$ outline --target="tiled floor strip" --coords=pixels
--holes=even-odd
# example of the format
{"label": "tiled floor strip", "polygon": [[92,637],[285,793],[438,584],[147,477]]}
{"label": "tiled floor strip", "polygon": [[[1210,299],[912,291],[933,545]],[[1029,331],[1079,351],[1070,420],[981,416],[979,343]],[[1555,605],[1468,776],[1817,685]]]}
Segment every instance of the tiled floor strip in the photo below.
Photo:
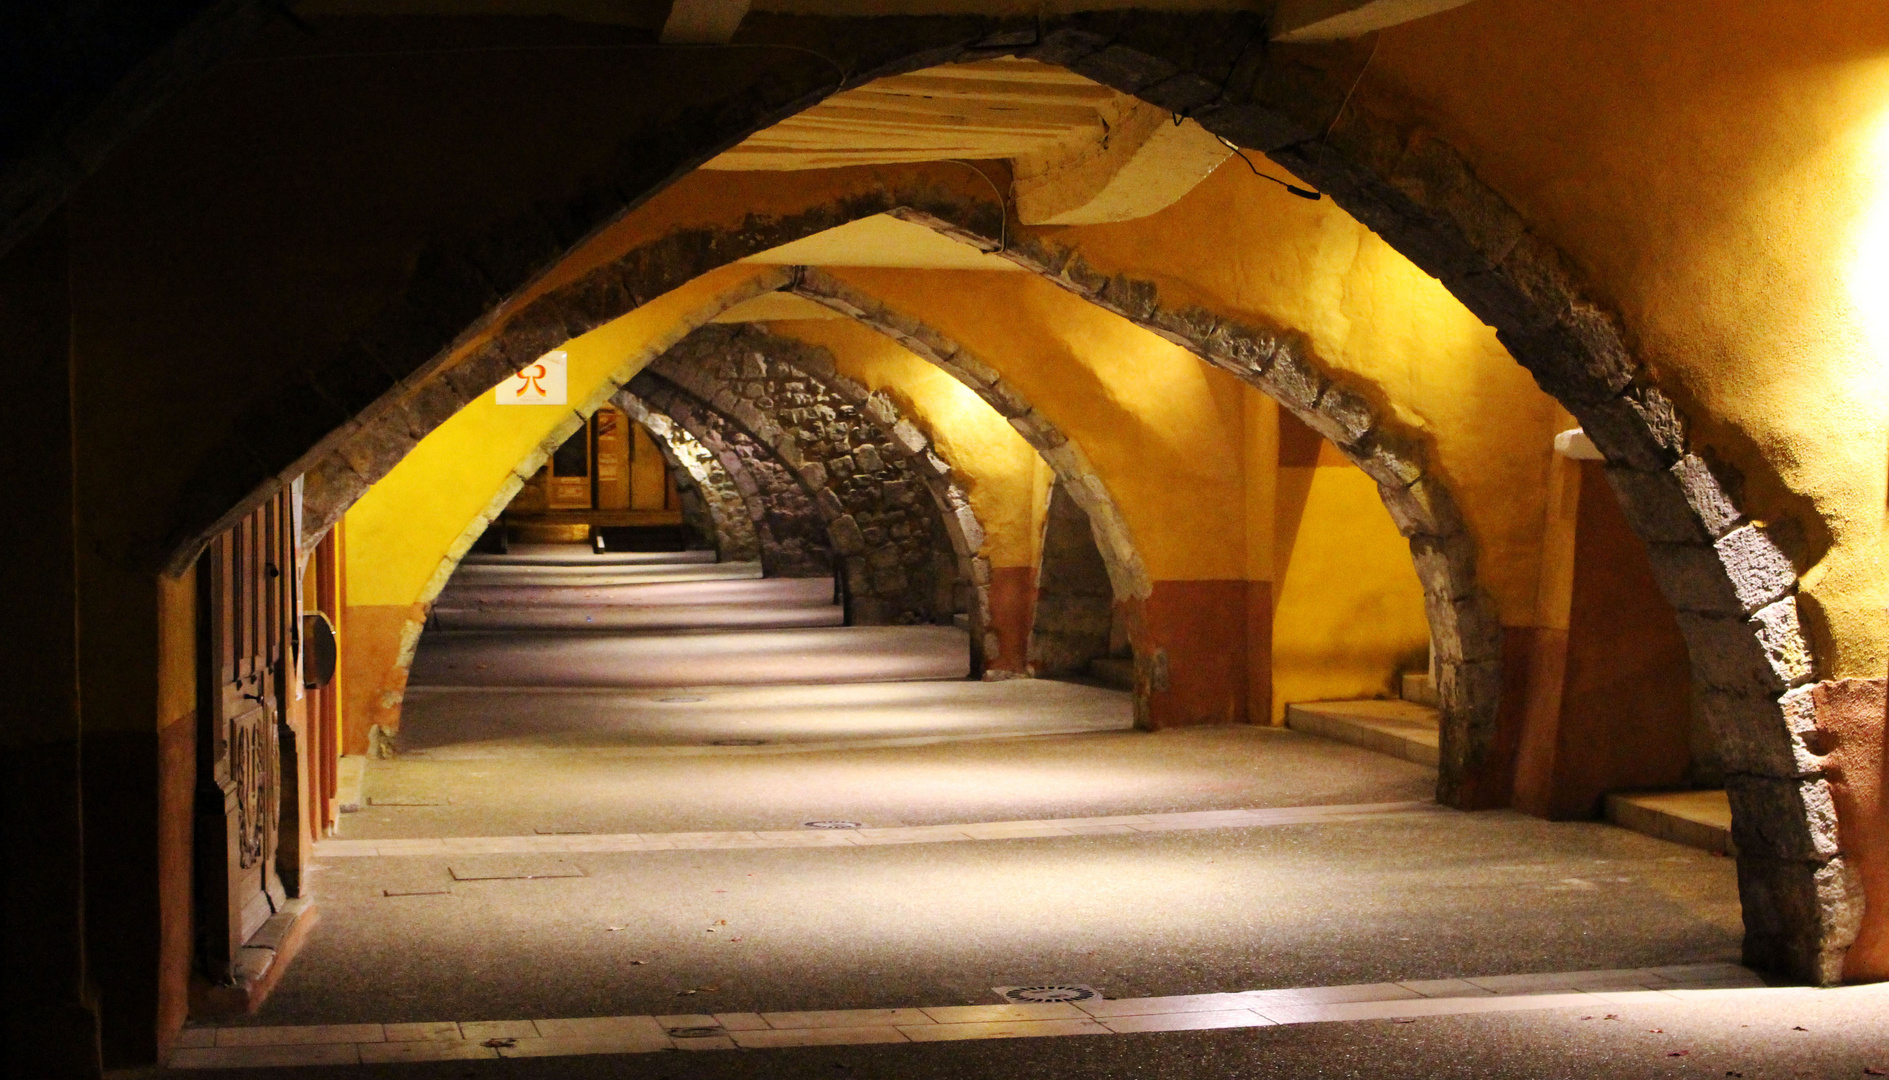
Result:
{"label": "tiled floor strip", "polygon": [[839,847],[1140,833],[1336,822],[1383,816],[1450,812],[1432,802],[1410,802],[1248,809],[886,828],[575,835],[571,834],[451,838],[324,840],[315,844],[315,855],[320,858],[452,854],[496,854]]}
{"label": "tiled floor strip", "polygon": [[1757,975],[1735,964],[1704,965],[1520,975],[1061,1003],[495,1021],[186,1029],[168,1062],[172,1069],[430,1061],[475,1058],[647,1053],[662,1050],[714,1050],[1174,1031],[1405,1018],[1686,1000],[1764,987]]}

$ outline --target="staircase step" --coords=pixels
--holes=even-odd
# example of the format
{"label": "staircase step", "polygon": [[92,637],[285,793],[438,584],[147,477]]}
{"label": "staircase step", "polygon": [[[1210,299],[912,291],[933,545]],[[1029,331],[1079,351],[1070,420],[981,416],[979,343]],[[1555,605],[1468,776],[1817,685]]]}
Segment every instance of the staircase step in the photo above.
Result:
{"label": "staircase step", "polygon": [[436,607],[491,609],[504,608],[673,606],[677,605],[706,606],[779,605],[823,607],[833,604],[833,581],[829,578],[771,578],[547,587],[529,584],[467,584],[452,582],[437,600]]}
{"label": "staircase step", "polygon": [[1347,743],[1435,768],[1439,760],[1439,714],[1436,709],[1406,701],[1382,700],[1360,700],[1289,704],[1286,709],[1286,726],[1290,729]]}
{"label": "staircase step", "polygon": [[1605,814],[1608,821],[1644,835],[1720,854],[1735,855],[1736,849],[1731,838],[1731,815],[1727,793],[1723,790],[1687,790],[1671,792],[1613,793],[1605,798]]}
{"label": "staircase step", "polygon": [[1400,697],[1405,701],[1434,708],[1439,706],[1439,699],[1433,679],[1427,672],[1405,672],[1400,677]]}
{"label": "staircase step", "polygon": [[457,589],[493,585],[556,586],[586,586],[627,585],[674,582],[761,579],[761,564],[749,562],[730,563],[577,566],[485,565],[462,565],[453,576],[450,587]]}
{"label": "staircase step", "polygon": [[698,550],[674,552],[617,552],[595,553],[588,547],[573,545],[514,545],[510,553],[502,554],[469,553],[461,562],[461,566],[504,566],[601,567],[715,564],[718,560],[713,550]]}
{"label": "staircase step", "polygon": [[1102,657],[1093,659],[1088,664],[1089,675],[1105,685],[1116,689],[1132,691],[1135,686],[1134,662],[1132,657]]}
{"label": "staircase step", "polygon": [[836,605],[706,603],[702,604],[601,606],[503,605],[461,607],[436,605],[432,612],[436,626],[443,631],[556,630],[573,631],[658,632],[836,627],[844,624],[844,609]]}

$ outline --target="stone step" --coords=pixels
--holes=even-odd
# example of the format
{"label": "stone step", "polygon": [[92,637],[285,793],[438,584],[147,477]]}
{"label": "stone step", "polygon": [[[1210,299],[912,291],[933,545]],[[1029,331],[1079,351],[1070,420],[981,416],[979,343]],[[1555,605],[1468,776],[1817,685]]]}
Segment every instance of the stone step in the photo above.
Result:
{"label": "stone step", "polygon": [[1605,798],[1605,814],[1608,821],[1644,835],[1720,854],[1735,855],[1736,850],[1731,838],[1731,817],[1727,793],[1723,790],[1688,790],[1668,792],[1612,793]]}
{"label": "stone step", "polygon": [[1290,729],[1347,743],[1435,768],[1439,760],[1439,715],[1436,709],[1407,701],[1385,700],[1360,700],[1288,704],[1286,708],[1286,726]]}
{"label": "stone step", "polygon": [[457,591],[485,586],[606,586],[680,582],[760,579],[764,575],[759,562],[726,562],[722,563],[576,566],[490,565],[462,565],[452,577],[447,589]]}
{"label": "stone step", "polygon": [[432,612],[433,626],[444,631],[549,631],[663,633],[684,631],[774,629],[844,626],[844,608],[831,604],[700,603],[668,605],[628,604],[617,606],[498,605],[460,607],[436,606]]}
{"label": "stone step", "polygon": [[506,554],[471,553],[462,560],[461,566],[539,566],[570,567],[688,565],[713,564],[717,562],[716,552],[709,550],[695,550],[671,552],[614,552],[596,553],[590,547],[578,545],[527,545],[519,544]]}
{"label": "stone step", "polygon": [[1130,657],[1102,657],[1092,659],[1088,666],[1089,674],[1104,685],[1117,689],[1132,691],[1135,685],[1134,660]]}
{"label": "stone step", "polygon": [[1439,706],[1439,700],[1434,682],[1428,672],[1405,672],[1400,677],[1400,697],[1405,701],[1435,708]]}

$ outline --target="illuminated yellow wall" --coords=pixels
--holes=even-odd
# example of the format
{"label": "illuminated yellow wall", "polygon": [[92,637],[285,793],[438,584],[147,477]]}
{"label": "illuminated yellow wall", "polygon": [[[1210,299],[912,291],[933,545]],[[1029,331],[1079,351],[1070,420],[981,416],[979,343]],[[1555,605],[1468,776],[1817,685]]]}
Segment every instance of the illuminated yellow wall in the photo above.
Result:
{"label": "illuminated yellow wall", "polygon": [[1012,387],[1085,452],[1121,510],[1151,577],[1166,580],[1239,580],[1245,567],[1243,478],[1240,457],[1243,385],[1182,349],[1029,274],[997,272],[834,268],[832,273],[955,340],[995,368]]}
{"label": "illuminated yellow wall", "polygon": [[1750,0],[1714,6],[1706,19],[1693,6],[1634,0],[1604,0],[1573,6],[1542,0],[1487,0],[1389,31],[1362,93],[1371,105],[1428,123],[1465,154],[1479,176],[1515,205],[1533,229],[1567,251],[1624,317],[1638,355],[1695,423],[1693,434],[1745,473],[1747,503],[1760,519],[1790,518],[1805,531],[1803,609],[1829,676],[1881,677],[1889,657],[1883,610],[1889,599],[1883,544],[1889,383],[1889,6],[1867,2],[1804,4],[1790,0]]}
{"label": "illuminated yellow wall", "polygon": [[1031,521],[1030,508],[1040,457],[1007,421],[965,385],[884,335],[848,319],[770,321],[768,329],[830,350],[841,373],[875,392],[885,392],[913,422],[927,434],[954,471],[987,535],[982,553],[996,567],[1034,565],[1039,523]]}
{"label": "illuminated yellow wall", "polygon": [[1329,201],[1309,202],[1255,177],[1234,157],[1183,199],[1155,216],[1120,224],[1045,230],[1102,269],[1157,282],[1163,303],[1178,308],[1196,305],[1232,318],[1301,333],[1315,361],[1389,407],[1386,414],[1432,441],[1434,466],[1463,508],[1479,547],[1479,573],[1508,623],[1527,624],[1533,613],[1542,523],[1541,489],[1555,429],[1556,407],[1483,325],[1436,282]]}
{"label": "illuminated yellow wall", "polygon": [[756,268],[737,266],[711,273],[562,346],[568,355],[568,406],[499,406],[493,393],[482,394],[422,440],[347,512],[349,601],[355,606],[407,605],[431,599],[475,536],[466,535],[468,525],[482,514],[501,509],[521,478],[515,474],[534,452],[551,450],[612,391],[694,325],[719,310],[757,276]]}
{"label": "illuminated yellow wall", "polygon": [[502,510],[524,478],[618,386],[676,340],[730,304],[751,295],[765,270],[736,266],[710,273],[562,346],[568,354],[567,406],[500,406],[488,391],[434,430],[350,509],[345,518],[348,645],[341,658],[345,696],[342,703],[343,751],[364,753],[370,726],[397,727],[408,665],[430,603],[488,520]]}
{"label": "illuminated yellow wall", "polygon": [[1282,464],[1277,473],[1273,627],[1272,638],[1273,722],[1281,721],[1286,703],[1393,696],[1396,671],[1423,669],[1430,640],[1422,593],[1407,546],[1384,508],[1373,481],[1320,439],[1315,464]]}

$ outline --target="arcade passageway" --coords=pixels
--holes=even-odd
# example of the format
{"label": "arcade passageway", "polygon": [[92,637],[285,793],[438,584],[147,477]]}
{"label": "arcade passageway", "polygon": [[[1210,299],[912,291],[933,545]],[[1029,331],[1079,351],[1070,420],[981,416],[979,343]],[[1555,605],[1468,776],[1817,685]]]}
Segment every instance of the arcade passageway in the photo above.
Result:
{"label": "arcade passageway", "polygon": [[1889,62],[1889,13],[1871,0],[1744,0],[1706,18],[1656,0],[1054,0],[175,0],[161,5],[34,0],[0,31],[0,344],[15,376],[0,401],[10,467],[0,471],[0,856],[7,1070],[46,1079],[116,1075],[992,1075],[1847,1075],[1889,1069],[1889,773]]}

